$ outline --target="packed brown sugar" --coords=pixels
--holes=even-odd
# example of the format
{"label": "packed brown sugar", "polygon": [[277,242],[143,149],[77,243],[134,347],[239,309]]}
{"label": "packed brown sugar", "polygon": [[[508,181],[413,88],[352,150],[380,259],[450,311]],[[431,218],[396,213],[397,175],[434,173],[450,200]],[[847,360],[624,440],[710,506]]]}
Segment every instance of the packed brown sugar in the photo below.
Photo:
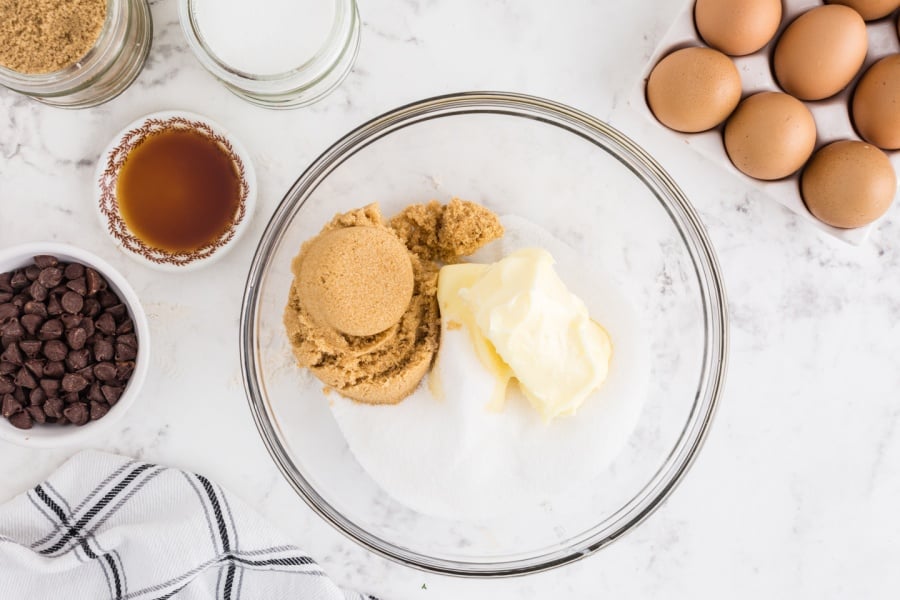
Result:
{"label": "packed brown sugar", "polygon": [[495,214],[476,204],[456,199],[445,205],[435,202],[411,205],[389,221],[383,218],[377,203],[336,216],[318,235],[305,243],[291,265],[294,277],[283,319],[298,365],[309,368],[325,385],[356,401],[377,404],[394,404],[413,392],[430,368],[439,345],[440,317],[436,298],[438,273],[441,263],[454,262],[504,234]]}
{"label": "packed brown sugar", "polygon": [[99,37],[106,18],[107,0],[0,0],[0,66],[23,74],[46,74],[69,67],[83,58],[94,45]]}

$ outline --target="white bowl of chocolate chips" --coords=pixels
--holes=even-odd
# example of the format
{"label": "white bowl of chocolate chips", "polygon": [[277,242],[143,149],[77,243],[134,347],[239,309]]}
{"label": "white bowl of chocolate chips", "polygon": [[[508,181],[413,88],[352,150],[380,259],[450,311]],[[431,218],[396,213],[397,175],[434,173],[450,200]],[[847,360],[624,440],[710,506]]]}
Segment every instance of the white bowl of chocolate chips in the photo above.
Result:
{"label": "white bowl of chocolate chips", "polygon": [[121,418],[137,397],[149,366],[149,328],[146,316],[134,291],[124,277],[98,256],[73,246],[50,242],[25,244],[0,251],[0,439],[31,447],[55,447],[82,442],[106,430]]}

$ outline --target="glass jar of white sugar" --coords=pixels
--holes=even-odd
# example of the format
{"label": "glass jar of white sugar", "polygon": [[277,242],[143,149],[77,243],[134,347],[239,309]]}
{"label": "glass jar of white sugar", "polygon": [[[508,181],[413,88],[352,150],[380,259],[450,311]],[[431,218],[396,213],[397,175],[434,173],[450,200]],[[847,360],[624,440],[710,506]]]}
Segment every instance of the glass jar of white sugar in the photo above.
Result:
{"label": "glass jar of white sugar", "polygon": [[180,0],[180,18],[188,43],[203,66],[236,94],[254,103],[271,108],[292,108],[311,104],[326,95],[340,84],[352,68],[359,46],[360,22],[356,0]]}

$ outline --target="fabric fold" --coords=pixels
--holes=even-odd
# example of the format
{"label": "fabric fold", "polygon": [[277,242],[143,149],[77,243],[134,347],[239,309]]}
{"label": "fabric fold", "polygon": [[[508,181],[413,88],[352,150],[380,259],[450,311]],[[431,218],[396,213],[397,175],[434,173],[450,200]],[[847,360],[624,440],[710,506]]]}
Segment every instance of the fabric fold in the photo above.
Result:
{"label": "fabric fold", "polygon": [[308,554],[284,540],[282,535],[245,504],[202,475],[95,451],[84,451],[71,458],[42,483],[0,506],[0,589],[4,600],[43,598],[137,600],[236,600],[253,598],[311,600],[371,600],[375,597],[339,589]]}

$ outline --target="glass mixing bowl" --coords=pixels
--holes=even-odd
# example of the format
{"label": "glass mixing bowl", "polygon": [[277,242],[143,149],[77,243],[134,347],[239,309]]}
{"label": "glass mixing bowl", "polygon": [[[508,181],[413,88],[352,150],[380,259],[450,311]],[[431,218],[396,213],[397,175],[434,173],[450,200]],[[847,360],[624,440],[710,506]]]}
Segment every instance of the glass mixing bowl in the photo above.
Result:
{"label": "glass mixing bowl", "polygon": [[[509,576],[552,568],[581,558],[619,538],[654,511],[680,480],[701,446],[723,386],[727,347],[726,302],[716,258],[695,210],[666,172],[644,150],[607,124],[569,107],[539,98],[503,93],[464,93],[425,100],[394,110],[350,132],[314,161],[287,193],[264,232],[249,273],[241,316],[241,359],[250,408],[265,445],[288,482],[319,515],[365,547],[404,564],[435,572],[465,576]],[[281,319],[291,280],[290,264],[303,242],[316,234],[333,215],[378,200],[385,215],[392,215],[408,204],[455,196],[479,202],[501,214],[514,214],[539,224],[573,247],[587,264],[598,265],[629,300],[641,321],[649,358],[644,405],[637,426],[613,463],[560,502],[531,512],[475,521],[433,517],[410,510],[380,489],[353,457],[316,381],[295,365]]]}

